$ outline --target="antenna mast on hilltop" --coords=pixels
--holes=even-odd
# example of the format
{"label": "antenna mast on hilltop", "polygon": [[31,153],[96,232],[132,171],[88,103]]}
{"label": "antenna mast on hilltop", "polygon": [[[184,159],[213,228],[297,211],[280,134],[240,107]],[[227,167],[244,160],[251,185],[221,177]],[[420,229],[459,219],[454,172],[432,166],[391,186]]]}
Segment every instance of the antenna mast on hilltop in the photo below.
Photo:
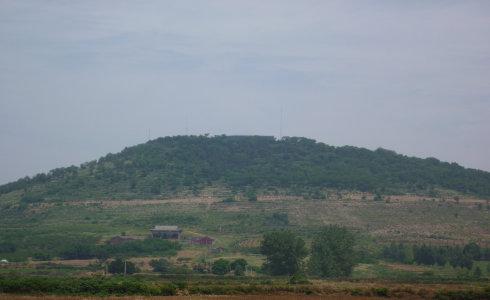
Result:
{"label": "antenna mast on hilltop", "polygon": [[283,123],[283,106],[281,103],[280,114],[280,126],[279,139],[282,139]]}

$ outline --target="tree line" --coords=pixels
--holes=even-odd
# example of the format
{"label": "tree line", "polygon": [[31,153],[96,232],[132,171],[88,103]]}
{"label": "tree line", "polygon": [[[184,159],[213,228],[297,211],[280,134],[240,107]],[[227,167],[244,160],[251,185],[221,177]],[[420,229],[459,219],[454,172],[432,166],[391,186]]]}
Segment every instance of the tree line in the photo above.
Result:
{"label": "tree line", "polygon": [[472,242],[462,246],[445,246],[417,245],[409,245],[402,243],[392,243],[384,247],[382,251],[382,258],[389,260],[408,264],[435,265],[443,266],[449,264],[453,267],[458,267],[471,269],[473,265],[473,261],[477,261],[481,260],[490,261],[490,248],[482,248],[477,244]]}
{"label": "tree line", "polygon": [[[218,184],[241,190],[277,187],[295,190],[303,188],[313,189],[312,197],[319,196],[317,188],[333,188],[388,193],[412,191],[423,191],[432,192],[438,187],[484,196],[490,196],[490,173],[472,169],[466,169],[454,163],[441,162],[434,158],[422,159],[400,155],[392,151],[381,149],[374,151],[349,146],[333,147],[310,139],[291,137],[279,139],[260,136],[177,136],[156,139],[143,144],[127,148],[116,154],[109,154],[99,159],[81,165],[55,169],[47,173],[25,178],[0,186],[0,194],[21,190],[23,202],[29,204],[51,199],[75,199],[121,197],[147,197],[171,194],[183,190],[197,193],[206,186]],[[252,192],[248,197],[255,199]]]}
{"label": "tree line", "polygon": [[[3,255],[8,254],[7,257],[17,260],[21,260],[30,257],[36,260],[50,260],[56,257],[63,259],[90,259],[94,258],[101,259],[106,259],[112,257],[118,257],[122,256],[127,257],[146,255],[153,255],[170,256],[176,254],[177,251],[181,249],[181,245],[175,242],[161,239],[150,239],[126,241],[120,244],[100,244],[96,237],[81,235],[79,236],[63,236],[45,237],[45,243],[31,241],[32,244],[25,245],[21,244],[17,245],[11,242],[4,242],[0,241],[0,251]],[[64,243],[59,243],[61,238]],[[16,255],[17,251],[21,253]]]}

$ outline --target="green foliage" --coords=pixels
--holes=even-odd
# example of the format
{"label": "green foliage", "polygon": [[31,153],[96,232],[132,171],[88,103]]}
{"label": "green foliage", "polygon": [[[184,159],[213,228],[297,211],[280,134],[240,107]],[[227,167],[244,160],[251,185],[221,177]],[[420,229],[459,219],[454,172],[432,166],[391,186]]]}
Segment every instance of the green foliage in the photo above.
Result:
{"label": "green foliage", "polygon": [[311,257],[309,261],[309,270],[314,274],[323,277],[345,277],[350,275],[355,264],[354,241],[354,236],[350,231],[342,227],[336,226],[329,226],[322,229],[316,236],[313,241],[311,249]]}
{"label": "green foliage", "polygon": [[306,284],[311,283],[307,280],[309,279],[302,273],[295,273],[297,274],[293,274],[289,279],[289,283],[292,284]]}
{"label": "green foliage", "polygon": [[161,258],[163,259],[154,260],[150,260],[150,265],[153,269],[153,271],[161,273],[168,273],[171,267],[171,265],[169,261],[165,259]]}
{"label": "green foliage", "polygon": [[480,268],[479,267],[478,265],[474,270],[473,272],[473,276],[476,278],[480,278],[482,276],[482,272]]}
{"label": "green foliage", "polygon": [[232,197],[228,197],[224,199],[221,201],[224,203],[232,203],[236,202],[234,198]]}
{"label": "green foliage", "polygon": [[389,260],[403,263],[408,264],[410,264],[414,262],[414,258],[413,247],[408,247],[401,243],[398,244],[392,243],[388,246],[384,246],[382,253],[382,257]]}
{"label": "green foliage", "polygon": [[389,289],[385,287],[374,287],[376,288],[372,288],[373,294],[380,297],[388,297]]}
{"label": "green foliage", "polygon": [[[116,154],[109,154],[99,160],[65,168],[54,169],[47,173],[25,178],[0,186],[0,195],[16,191],[36,191],[21,198],[24,205],[47,200],[141,197],[161,197],[185,190],[196,193],[205,186],[216,184],[243,190],[274,187],[294,189],[299,186],[309,188],[309,192],[304,196],[310,198],[324,198],[321,188],[353,189],[363,191],[417,191],[434,192],[437,187],[484,196],[490,196],[490,173],[482,171],[464,168],[454,163],[445,163],[433,158],[423,159],[408,157],[383,149],[374,151],[353,147],[333,147],[305,138],[283,138],[278,140],[273,137],[249,136],[177,136],[156,139],[143,144],[127,148]],[[253,202],[255,198],[251,193],[247,198]]]}
{"label": "green foliage", "polygon": [[485,254],[487,249],[481,249],[477,244],[472,242],[466,245],[462,248],[458,246],[439,246],[417,245],[406,245],[402,243],[398,244],[392,244],[383,248],[382,257],[389,260],[405,263],[410,263],[414,262],[418,264],[427,265],[436,265],[443,266],[448,263],[452,266],[470,269],[472,268],[474,260],[488,260]]}
{"label": "green foliage", "polygon": [[434,297],[434,299],[439,300],[481,300],[490,299],[490,288],[487,288],[483,290],[456,290],[452,291],[442,290],[438,291]]}
{"label": "green foliage", "polygon": [[463,250],[463,254],[474,260],[479,260],[481,256],[481,250],[479,245],[473,242],[470,243],[464,246]]}
{"label": "green foliage", "polygon": [[112,274],[132,274],[137,272],[137,268],[136,268],[135,264],[130,261],[124,260],[122,258],[118,258],[108,264],[108,272]]}
{"label": "green foliage", "polygon": [[289,218],[287,213],[274,213],[265,219],[264,225],[269,226],[278,226],[276,227],[288,226],[289,224]]}
{"label": "green foliage", "polygon": [[237,276],[244,276],[245,274],[245,270],[247,269],[241,265],[237,265],[236,267],[235,265],[234,271],[234,275]]}
{"label": "green foliage", "polygon": [[58,277],[24,277],[12,276],[4,277],[0,276],[0,293],[37,294],[79,295],[155,295],[176,295],[176,289],[174,285],[161,283],[157,284],[130,277],[113,277],[109,278],[105,277],[66,277],[62,278]]}
{"label": "green foliage", "polygon": [[61,259],[88,259],[92,258],[96,256],[96,246],[86,241],[78,241],[71,244],[66,244],[64,248],[59,255]]}
{"label": "green foliage", "polygon": [[223,275],[227,274],[230,270],[230,263],[228,260],[224,259],[219,259],[215,261],[214,260],[212,267],[212,273],[218,275]]}
{"label": "green foliage", "polygon": [[263,267],[266,271],[273,275],[290,275],[295,274],[302,269],[302,263],[308,252],[307,251],[304,240],[290,231],[277,231],[265,234],[261,246],[261,253],[267,257]]}
{"label": "green foliage", "polygon": [[246,267],[248,264],[246,260],[241,258],[234,260],[230,265],[230,269],[235,272],[233,273],[237,276],[243,276],[245,273]]}
{"label": "green foliage", "polygon": [[98,243],[98,238],[93,236],[72,234],[47,234],[43,235],[33,235],[17,240],[13,237],[9,243],[0,242],[0,254],[21,252],[25,257],[29,256],[39,260],[45,260],[57,257],[64,259],[89,259],[94,258],[105,259],[109,257],[123,256],[127,257],[136,256],[145,256],[149,255],[170,256],[175,255],[177,251],[181,248],[180,244],[173,241],[158,239],[150,239],[129,241],[124,243],[115,245],[101,244]]}
{"label": "green foliage", "polygon": [[123,255],[126,256],[132,256],[151,255],[170,256],[175,255],[177,250],[181,249],[181,245],[176,242],[167,240],[159,239],[153,239],[149,238],[151,239],[129,241],[121,244],[115,245],[108,245],[100,246],[100,249],[104,250],[111,256]]}
{"label": "green foliage", "polygon": [[41,196],[36,194],[30,193],[28,193],[23,196],[22,196],[20,200],[21,204],[29,204],[38,203],[44,201],[44,198]]}
{"label": "green foliage", "polygon": [[17,248],[16,245],[10,242],[1,242],[0,240],[0,253],[11,253],[15,252]]}
{"label": "green foliage", "polygon": [[255,191],[250,189],[246,192],[246,194],[245,195],[248,200],[248,201],[252,202],[256,202],[257,200],[257,195]]}
{"label": "green foliage", "polygon": [[239,267],[245,268],[248,264],[248,263],[245,259],[241,258],[239,259],[237,259],[232,262],[231,262],[230,266],[231,270],[235,270],[238,266]]}

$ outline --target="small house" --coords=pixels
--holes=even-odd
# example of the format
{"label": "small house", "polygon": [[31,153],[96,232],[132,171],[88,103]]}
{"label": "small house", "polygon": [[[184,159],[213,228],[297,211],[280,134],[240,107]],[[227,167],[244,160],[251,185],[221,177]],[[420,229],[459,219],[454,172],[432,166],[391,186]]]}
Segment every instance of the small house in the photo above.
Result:
{"label": "small house", "polygon": [[171,239],[180,239],[180,234],[181,236],[182,230],[177,226],[165,226],[157,225],[152,229],[150,230],[152,238]]}
{"label": "small house", "polygon": [[206,236],[202,237],[195,237],[190,240],[190,244],[195,245],[205,245],[210,246],[212,245],[214,241],[215,240],[210,237]]}

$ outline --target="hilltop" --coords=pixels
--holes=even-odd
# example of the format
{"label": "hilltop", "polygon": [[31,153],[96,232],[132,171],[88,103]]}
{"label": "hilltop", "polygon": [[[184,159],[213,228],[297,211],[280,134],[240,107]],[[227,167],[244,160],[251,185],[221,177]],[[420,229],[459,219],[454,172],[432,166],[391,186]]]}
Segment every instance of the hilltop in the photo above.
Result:
{"label": "hilltop", "polygon": [[116,154],[109,154],[99,159],[76,166],[55,169],[47,173],[25,178],[0,186],[0,196],[22,197],[28,203],[50,200],[125,198],[156,198],[186,191],[196,194],[206,187],[218,186],[237,191],[268,189],[282,189],[298,195],[306,191],[317,193],[326,188],[363,191],[382,194],[417,193],[434,194],[439,189],[449,190],[484,197],[490,196],[490,173],[478,170],[465,168],[455,163],[442,162],[434,158],[424,159],[406,156],[381,148],[374,151],[350,146],[336,147],[305,138],[289,137],[280,139],[264,136],[223,136],[179,136],[158,138],[135,146],[129,147]]}

